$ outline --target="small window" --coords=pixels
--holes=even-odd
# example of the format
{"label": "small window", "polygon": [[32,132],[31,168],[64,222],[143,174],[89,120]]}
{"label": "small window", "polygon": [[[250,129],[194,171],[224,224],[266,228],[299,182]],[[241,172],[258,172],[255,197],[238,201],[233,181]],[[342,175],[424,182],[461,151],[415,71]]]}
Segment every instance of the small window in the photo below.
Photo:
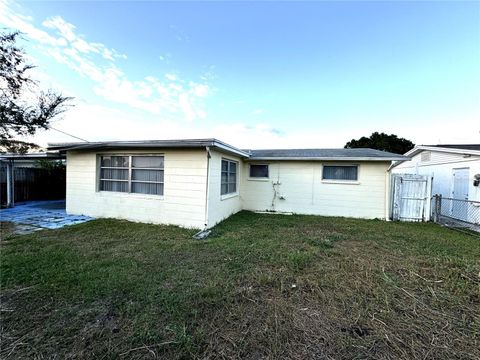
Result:
{"label": "small window", "polygon": [[102,191],[123,192],[147,194],[159,195],[163,195],[164,187],[164,156],[135,156],[130,155],[126,156],[100,156],[100,170],[99,189]]}
{"label": "small window", "polygon": [[429,151],[423,151],[421,154],[421,162],[427,162],[431,160],[431,152]]}
{"label": "small window", "polygon": [[237,189],[237,172],[238,164],[237,162],[224,159],[222,159],[221,172],[221,195],[236,193]]}
{"label": "small window", "polygon": [[322,180],[331,180],[352,181],[358,181],[358,166],[333,166],[327,165],[329,166],[323,166],[323,175]]}
{"label": "small window", "polygon": [[268,178],[269,176],[269,166],[267,165],[255,164],[251,164],[250,166],[250,170],[249,177],[252,178]]}

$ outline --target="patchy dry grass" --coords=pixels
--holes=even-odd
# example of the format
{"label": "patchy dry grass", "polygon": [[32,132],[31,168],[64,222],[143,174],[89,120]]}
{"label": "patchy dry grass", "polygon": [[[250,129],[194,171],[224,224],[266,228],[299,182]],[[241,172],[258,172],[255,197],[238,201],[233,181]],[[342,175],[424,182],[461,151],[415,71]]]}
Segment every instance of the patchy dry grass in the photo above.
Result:
{"label": "patchy dry grass", "polygon": [[15,225],[14,224],[10,222],[0,221],[0,241],[4,240],[7,237],[13,233],[15,229]]}
{"label": "patchy dry grass", "polygon": [[221,223],[205,242],[191,239],[193,232],[175,227],[147,225],[114,220],[99,220],[54,231],[42,231],[29,235],[11,237],[1,246],[2,320],[0,358],[142,359],[147,358],[312,359],[364,359],[480,359],[480,239],[430,224],[411,224],[324,217],[267,215],[242,212]]}

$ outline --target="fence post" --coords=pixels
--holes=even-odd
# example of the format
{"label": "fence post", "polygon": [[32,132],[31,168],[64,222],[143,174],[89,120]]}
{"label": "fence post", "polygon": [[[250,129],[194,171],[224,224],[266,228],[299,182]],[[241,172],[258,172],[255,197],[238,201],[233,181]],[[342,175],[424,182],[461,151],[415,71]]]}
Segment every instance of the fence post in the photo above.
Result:
{"label": "fence post", "polygon": [[434,211],[434,222],[439,222],[439,218],[441,214],[441,209],[442,197],[441,193],[440,195],[436,194],[438,195],[434,195],[435,200]]}
{"label": "fence post", "polygon": [[14,205],[14,167],[13,160],[8,160],[6,170],[6,174],[7,204],[7,208],[13,207]]}

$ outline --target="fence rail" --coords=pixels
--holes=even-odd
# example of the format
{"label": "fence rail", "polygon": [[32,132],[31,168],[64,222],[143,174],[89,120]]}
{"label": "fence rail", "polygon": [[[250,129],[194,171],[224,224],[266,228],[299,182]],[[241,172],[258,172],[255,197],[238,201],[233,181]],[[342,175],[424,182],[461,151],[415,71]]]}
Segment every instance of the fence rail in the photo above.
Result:
{"label": "fence rail", "polygon": [[433,220],[436,222],[451,226],[466,227],[476,231],[480,231],[480,202],[468,200],[458,199],[443,197],[440,195],[435,195],[433,198]]}

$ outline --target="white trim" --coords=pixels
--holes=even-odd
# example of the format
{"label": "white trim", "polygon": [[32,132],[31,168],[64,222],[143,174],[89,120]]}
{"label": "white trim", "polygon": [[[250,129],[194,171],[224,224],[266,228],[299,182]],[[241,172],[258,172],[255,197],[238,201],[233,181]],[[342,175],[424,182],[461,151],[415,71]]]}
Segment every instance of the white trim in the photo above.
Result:
{"label": "white trim", "polygon": [[220,142],[216,140],[215,140],[212,145],[212,146],[229,152],[245,157],[250,157],[250,154],[234,147]]}
{"label": "white trim", "polygon": [[[221,157],[220,170],[220,190],[221,200],[223,200],[222,196],[233,195],[237,194],[238,196],[240,182],[239,179],[240,179],[239,175],[240,171],[240,163],[238,160],[234,160],[226,157]],[[222,179],[221,177],[223,172],[222,163],[223,161],[232,162],[236,164],[235,181],[235,185],[236,191],[233,193],[228,193],[222,194]],[[228,174],[230,174],[230,166],[228,166],[227,173]],[[227,181],[227,192],[229,183]],[[227,180],[229,176],[227,174]]]}
{"label": "white trim", "polygon": [[[126,153],[119,154],[111,153],[96,153],[97,170],[96,173],[96,192],[135,195],[140,195],[144,198],[149,198],[151,196],[157,199],[163,199],[165,192],[165,154],[163,153],[150,153],[146,154]],[[150,181],[133,180],[132,175],[133,170],[145,170],[162,171],[164,178],[162,182]],[[162,168],[149,168],[133,167],[133,157],[163,157],[163,164]],[[132,191],[132,184],[134,183],[155,184],[163,186],[162,190],[162,194],[145,194]],[[128,179],[105,179],[101,178],[101,169],[109,169],[128,170]],[[102,157],[108,157],[106,156],[115,157],[128,157],[128,167],[122,167],[102,166]],[[101,190],[101,181],[122,182],[126,182],[128,186],[128,191],[124,192],[120,191]]]}
{"label": "white trim", "polygon": [[441,147],[441,145],[437,147],[418,145],[420,146],[416,146],[405,154],[405,156],[416,155],[416,153],[423,151],[431,151],[446,152],[458,154],[464,154],[479,155],[480,157],[480,151],[478,150],[461,149],[455,148],[449,148]]}
{"label": "white trim", "polygon": [[351,180],[321,180],[321,183],[326,184],[334,184],[351,185],[359,185],[362,183],[356,180],[349,181]]}
{"label": "white trim", "polygon": [[[424,151],[438,152],[442,152],[456,154],[480,156],[480,151],[476,150],[461,149],[451,148],[428,146],[418,145],[411,149],[403,155],[411,158],[409,159],[400,160],[394,163],[389,167],[389,171],[394,168],[403,163],[410,160],[415,156],[419,154]],[[430,164],[426,164],[422,166],[427,166]],[[458,161],[453,161],[456,162]],[[423,165],[418,165],[421,166]]]}
{"label": "white trim", "polygon": [[221,201],[225,200],[239,196],[239,192],[238,191],[234,193],[230,193],[222,195],[221,195],[220,199]]}

